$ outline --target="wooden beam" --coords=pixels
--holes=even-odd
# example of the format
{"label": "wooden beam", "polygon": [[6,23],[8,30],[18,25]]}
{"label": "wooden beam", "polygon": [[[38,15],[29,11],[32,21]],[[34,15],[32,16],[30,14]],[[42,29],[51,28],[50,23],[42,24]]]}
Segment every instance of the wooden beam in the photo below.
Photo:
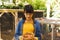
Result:
{"label": "wooden beam", "polygon": [[[19,11],[24,12],[24,10],[22,9],[0,9],[0,12],[18,12]],[[46,10],[34,10],[34,12],[44,12]]]}

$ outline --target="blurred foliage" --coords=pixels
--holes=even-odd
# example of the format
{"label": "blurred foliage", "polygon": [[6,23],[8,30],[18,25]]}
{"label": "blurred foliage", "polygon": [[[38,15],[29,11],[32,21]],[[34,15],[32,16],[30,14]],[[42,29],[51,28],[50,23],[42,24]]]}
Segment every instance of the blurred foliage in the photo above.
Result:
{"label": "blurred foliage", "polygon": [[47,0],[27,0],[25,1],[23,0],[23,2],[26,2],[32,5],[36,11],[37,9],[40,10],[46,10],[46,5],[45,7],[46,1]]}
{"label": "blurred foliage", "polygon": [[46,9],[45,5],[45,1],[39,0],[37,0],[33,3],[32,4],[35,10],[36,9],[45,10]]}
{"label": "blurred foliage", "polygon": [[60,8],[60,0],[52,0],[50,5],[51,9],[52,14],[51,12],[50,15],[51,13],[51,17],[58,18],[60,18],[60,10],[59,12]]}
{"label": "blurred foliage", "polygon": [[[0,9],[4,8],[3,9],[5,8],[10,9],[22,9],[26,3],[27,3],[31,4],[34,8],[36,10],[46,10],[45,3],[46,5],[46,0],[22,0],[20,1],[18,0],[17,5],[15,1],[16,0],[13,0],[13,4],[10,4],[6,5],[8,4],[4,5],[0,5]],[[3,0],[2,4],[4,2]]]}
{"label": "blurred foliage", "polygon": [[14,4],[10,4],[6,5],[0,5],[0,9],[22,9],[23,5],[19,4],[17,6]]}

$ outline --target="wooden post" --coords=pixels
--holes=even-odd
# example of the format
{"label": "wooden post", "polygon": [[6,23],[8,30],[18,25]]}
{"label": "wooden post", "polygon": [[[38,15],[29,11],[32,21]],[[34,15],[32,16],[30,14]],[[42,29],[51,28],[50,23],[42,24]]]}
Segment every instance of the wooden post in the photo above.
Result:
{"label": "wooden post", "polygon": [[[50,18],[50,0],[47,0],[46,6],[47,8],[47,14],[46,18]],[[49,32],[49,25],[48,23],[46,28]]]}
{"label": "wooden post", "polygon": [[[0,40],[4,40],[1,38],[1,22],[0,25]],[[0,13],[0,17],[2,16]],[[0,20],[1,20],[2,19],[0,19]]]}
{"label": "wooden post", "polygon": [[[15,31],[18,23],[18,15],[17,11],[13,13],[15,13],[14,17],[15,15]],[[12,40],[16,39],[15,38],[14,36]]]}
{"label": "wooden post", "polygon": [[16,28],[16,27],[18,23],[18,14],[19,13],[15,12],[15,30]]}
{"label": "wooden post", "polygon": [[52,32],[51,36],[51,40],[54,40],[54,34],[53,36],[54,32],[54,24],[51,24]]}

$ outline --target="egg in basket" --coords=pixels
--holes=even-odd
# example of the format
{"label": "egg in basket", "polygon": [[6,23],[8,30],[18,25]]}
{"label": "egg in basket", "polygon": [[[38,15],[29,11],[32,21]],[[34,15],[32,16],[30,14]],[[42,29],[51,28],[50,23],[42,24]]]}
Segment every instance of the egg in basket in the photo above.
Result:
{"label": "egg in basket", "polygon": [[32,33],[27,33],[21,36],[19,36],[19,40],[38,40],[38,38],[33,36],[35,35]]}

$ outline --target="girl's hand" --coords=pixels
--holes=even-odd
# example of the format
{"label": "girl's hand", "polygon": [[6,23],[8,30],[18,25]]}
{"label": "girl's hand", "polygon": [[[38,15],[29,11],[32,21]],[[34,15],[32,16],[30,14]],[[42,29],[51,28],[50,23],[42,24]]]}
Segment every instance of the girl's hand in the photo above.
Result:
{"label": "girl's hand", "polygon": [[26,40],[30,40],[34,39],[34,34],[32,33],[27,33],[23,35],[23,39]]}

